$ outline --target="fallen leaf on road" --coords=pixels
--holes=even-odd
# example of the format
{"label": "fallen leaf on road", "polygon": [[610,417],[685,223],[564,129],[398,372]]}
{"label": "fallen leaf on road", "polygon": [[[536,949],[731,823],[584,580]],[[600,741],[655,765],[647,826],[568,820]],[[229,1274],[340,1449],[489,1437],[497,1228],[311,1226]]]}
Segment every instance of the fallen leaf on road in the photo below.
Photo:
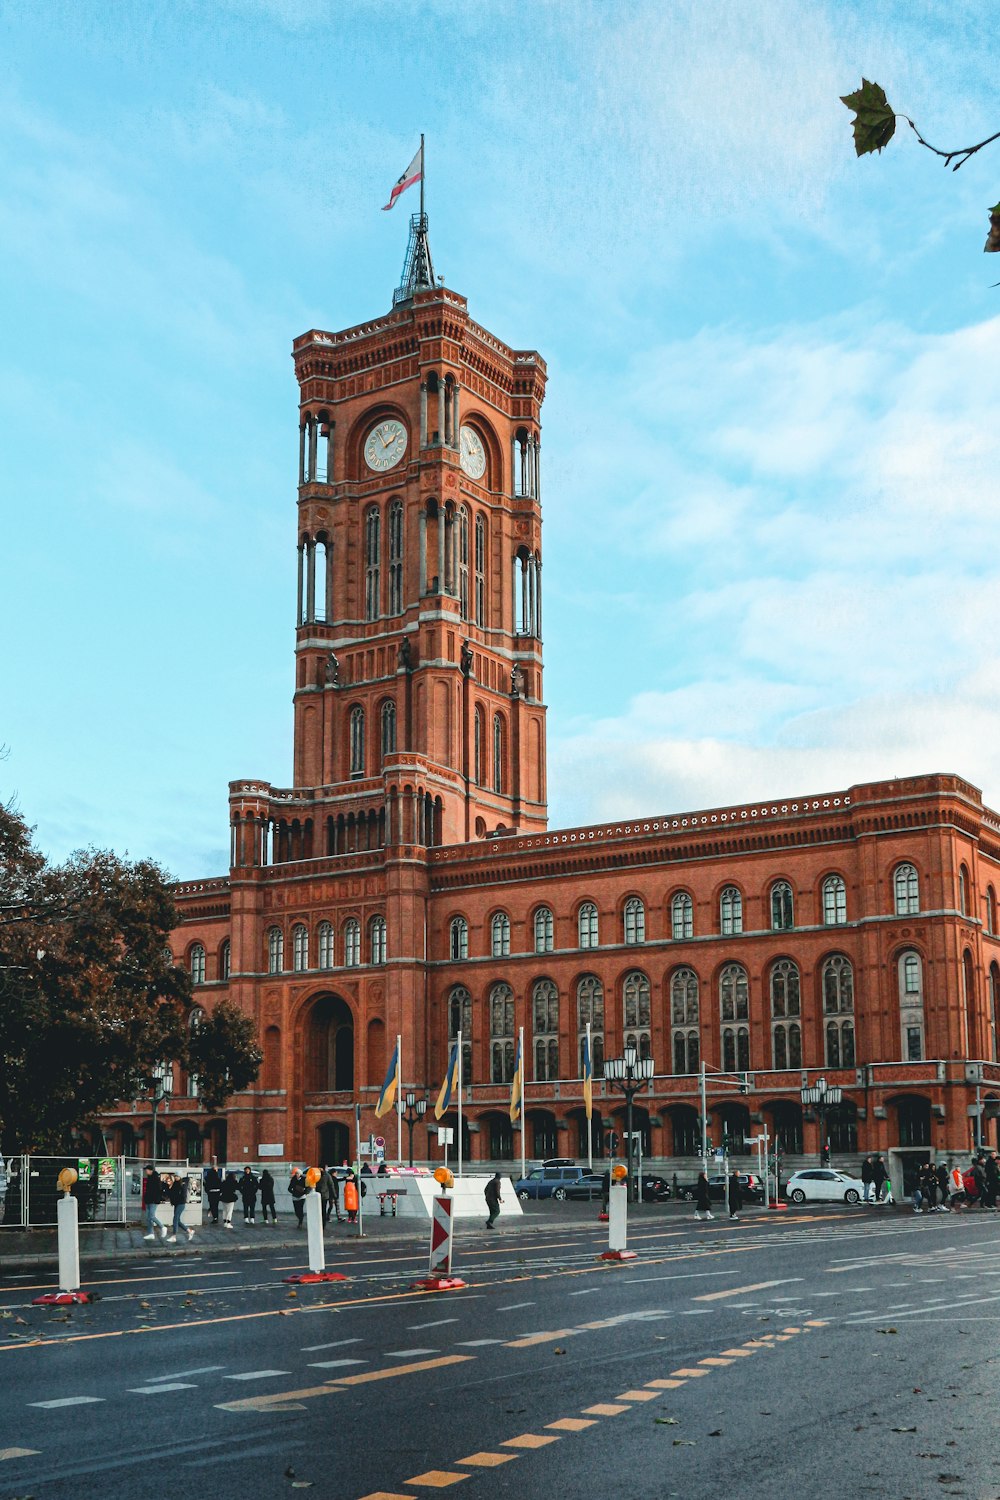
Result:
{"label": "fallen leaf on road", "polygon": [[925,1452],[916,1454],[918,1457],[924,1459],[939,1459],[944,1455],[934,1452]]}
{"label": "fallen leaf on road", "polygon": [[897,1334],[898,1332],[897,1327],[890,1326],[890,1327],[876,1329],[879,1334]]}
{"label": "fallen leaf on road", "polygon": [[716,1429],[708,1433],[709,1436],[715,1437],[723,1435],[721,1429]]}
{"label": "fallen leaf on road", "polygon": [[678,1419],[671,1417],[658,1417],[653,1420],[656,1425],[679,1425]]}
{"label": "fallen leaf on road", "polygon": [[696,1443],[692,1440],[688,1440],[680,1438],[675,1438],[673,1441],[673,1446],[696,1446]]}
{"label": "fallen leaf on road", "polygon": [[916,1432],[917,1430],[916,1426],[909,1426],[905,1427],[894,1427],[890,1430],[896,1433],[905,1433]]}
{"label": "fallen leaf on road", "polygon": [[294,1488],[299,1488],[312,1487],[313,1483],[312,1481],[304,1480],[293,1480],[291,1487]]}

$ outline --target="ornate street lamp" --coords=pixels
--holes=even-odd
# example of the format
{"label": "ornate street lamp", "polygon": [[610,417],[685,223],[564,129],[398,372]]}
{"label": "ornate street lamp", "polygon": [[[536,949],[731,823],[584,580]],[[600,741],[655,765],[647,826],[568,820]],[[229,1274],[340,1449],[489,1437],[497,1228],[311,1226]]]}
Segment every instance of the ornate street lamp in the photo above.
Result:
{"label": "ornate street lamp", "polygon": [[162,1063],[155,1066],[148,1080],[148,1088],[151,1099],[152,1127],[152,1159],[154,1166],[157,1158],[157,1125],[156,1114],[158,1106],[172,1094],[173,1082],[172,1067]]}
{"label": "ornate street lamp", "polygon": [[647,1086],[654,1075],[654,1063],[652,1057],[640,1058],[634,1043],[630,1041],[625,1046],[622,1057],[604,1060],[604,1077],[616,1090],[624,1095],[626,1102],[627,1159],[631,1202],[638,1201],[637,1185],[633,1173],[633,1100],[635,1095]]}
{"label": "ornate street lamp", "polygon": [[825,1130],[827,1109],[841,1104],[843,1096],[842,1089],[838,1086],[828,1086],[826,1077],[820,1077],[814,1086],[801,1088],[801,1101],[803,1105],[816,1108],[819,1120],[820,1154],[821,1165],[825,1166],[829,1165],[829,1153]]}
{"label": "ornate street lamp", "polygon": [[[415,1124],[424,1117],[428,1106],[428,1099],[426,1095],[418,1098],[413,1090],[408,1090],[400,1106],[400,1112],[408,1128],[409,1148],[408,1146],[409,1166],[413,1167],[413,1132]],[[405,1113],[403,1113],[403,1106],[405,1102]]]}

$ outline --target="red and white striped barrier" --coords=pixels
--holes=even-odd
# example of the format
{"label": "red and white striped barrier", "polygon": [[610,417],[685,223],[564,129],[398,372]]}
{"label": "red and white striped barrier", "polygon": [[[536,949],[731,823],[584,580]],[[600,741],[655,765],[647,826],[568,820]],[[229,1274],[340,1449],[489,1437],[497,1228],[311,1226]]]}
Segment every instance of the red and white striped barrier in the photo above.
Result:
{"label": "red and white striped barrier", "polygon": [[433,1198],[431,1225],[431,1233],[428,1277],[413,1284],[412,1289],[429,1291],[448,1290],[464,1287],[467,1283],[451,1274],[453,1243],[453,1200],[447,1194]]}

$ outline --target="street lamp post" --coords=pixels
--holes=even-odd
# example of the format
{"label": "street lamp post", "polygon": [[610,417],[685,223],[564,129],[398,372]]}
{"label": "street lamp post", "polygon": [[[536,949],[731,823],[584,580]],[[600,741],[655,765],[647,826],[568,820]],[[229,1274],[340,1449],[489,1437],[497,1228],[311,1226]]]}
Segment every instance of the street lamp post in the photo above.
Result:
{"label": "street lamp post", "polygon": [[408,1149],[409,1165],[412,1169],[413,1163],[413,1132],[415,1124],[425,1116],[429,1100],[424,1096],[418,1099],[413,1090],[408,1090],[405,1095],[405,1112],[403,1118],[407,1126],[409,1143]]}
{"label": "street lamp post", "polygon": [[804,1087],[801,1091],[801,1101],[804,1106],[809,1105],[816,1108],[819,1119],[820,1153],[821,1165],[828,1165],[825,1130],[827,1109],[839,1105],[842,1101],[842,1089],[838,1086],[828,1086],[826,1078],[821,1076],[814,1086]]}
{"label": "street lamp post", "polygon": [[626,1102],[626,1124],[628,1177],[630,1188],[629,1196],[632,1202],[638,1201],[637,1185],[633,1176],[633,1100],[635,1095],[648,1085],[654,1074],[654,1065],[652,1057],[640,1058],[633,1042],[626,1043],[622,1057],[604,1060],[604,1077],[616,1090],[624,1095]]}
{"label": "street lamp post", "polygon": [[154,1166],[157,1158],[157,1109],[160,1103],[164,1102],[172,1093],[172,1071],[167,1065],[159,1064],[153,1070],[148,1083],[151,1099],[152,1127],[152,1159]]}

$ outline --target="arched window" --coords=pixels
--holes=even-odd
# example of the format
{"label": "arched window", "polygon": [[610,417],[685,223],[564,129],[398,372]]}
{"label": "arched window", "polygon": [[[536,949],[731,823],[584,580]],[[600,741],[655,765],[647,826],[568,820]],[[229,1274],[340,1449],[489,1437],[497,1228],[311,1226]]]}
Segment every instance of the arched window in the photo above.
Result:
{"label": "arched window", "polygon": [[[190,1013],[188,1020],[189,1030],[193,1034],[199,1030],[205,1019],[205,1011],[196,1005]],[[199,1084],[198,1075],[192,1072],[188,1074],[187,1089],[188,1097],[197,1098],[199,1094]]]}
{"label": "arched window", "polygon": [[626,976],[623,987],[623,1023],[624,1029],[623,1042],[626,1047],[632,1042],[641,1059],[651,1056],[651,1037],[650,1033],[651,1017],[650,984],[647,976],[640,971],[633,971]]}
{"label": "arched window", "polygon": [[741,934],[743,930],[743,911],[742,894],[736,886],[728,886],[720,894],[720,928],[722,935],[732,935]]}
{"label": "arched window", "polygon": [[472,1082],[472,1001],[470,993],[464,986],[454,987],[450,994],[448,1007],[449,1021],[449,1046],[457,1040],[460,1031],[462,1035],[462,1081],[464,1085]]}
{"label": "arched window", "polygon": [[473,781],[478,786],[483,786],[483,751],[484,721],[482,709],[477,707],[475,711],[474,722]]}
{"label": "arched window", "polygon": [[365,715],[363,706],[357,705],[351,710],[350,721],[350,774],[355,779],[365,776]]}
{"label": "arched window", "polygon": [[365,517],[365,619],[371,621],[377,619],[379,614],[380,590],[380,513],[376,507],[369,507]]}
{"label": "arched window", "polygon": [[721,971],[719,982],[720,1011],[722,1023],[722,1066],[724,1071],[749,1071],[749,1028],[748,1024],[749,1006],[748,975],[742,965],[737,963],[728,963]]}
{"label": "arched window", "polygon": [[686,890],[675,894],[671,901],[671,921],[672,939],[681,940],[691,938],[693,934],[693,903],[691,895]]}
{"label": "arched window", "polygon": [[381,756],[383,763],[387,756],[394,753],[396,749],[396,704],[390,700],[383,703],[381,711]]}
{"label": "arched window", "polygon": [[293,971],[303,971],[308,969],[308,929],[302,924],[297,924],[292,928]]}
{"label": "arched window", "polygon": [[385,917],[377,916],[371,920],[369,928],[370,954],[370,961],[372,965],[384,965],[387,960],[387,931]]}
{"label": "arched window", "polygon": [[218,963],[218,976],[220,980],[226,981],[230,978],[231,968],[231,944],[229,939],[225,939],[220,945]]}
{"label": "arched window", "polygon": [[515,1004],[511,987],[504,982],[492,986],[489,999],[490,1029],[491,1083],[509,1083],[513,1080],[515,1056],[514,1038],[515,1014]]}
{"label": "arched window", "polygon": [[842,876],[834,874],[827,877],[822,886],[823,910],[823,921],[825,925],[839,925],[846,922],[846,886]]}
{"label": "arched window", "polygon": [[267,939],[268,961],[268,973],[275,974],[283,971],[283,933],[280,927],[275,926],[268,930]]}
{"label": "arched window", "polygon": [[403,612],[403,504],[397,500],[392,503],[389,510],[389,615],[396,616]]}
{"label": "arched window", "polygon": [[469,619],[469,518],[465,506],[460,506],[456,514],[455,521],[457,536],[458,590],[461,617],[464,621]]}
{"label": "arched window", "polygon": [[894,907],[896,916],[905,916],[919,913],[919,880],[916,868],[910,863],[904,863],[897,866],[894,873]]}
{"label": "arched window", "polygon": [[794,925],[793,899],[791,885],[785,880],[774,882],[771,888],[770,898],[771,914],[771,930],[790,930]]}
{"label": "arched window", "polygon": [[987,932],[991,935],[997,935],[997,909],[995,888],[990,884],[987,889],[986,898],[986,918]]}
{"label": "arched window", "polygon": [[854,997],[853,971],[850,961],[842,955],[834,955],[824,962],[821,973],[824,1014],[827,1018],[825,1027],[826,1063],[828,1067],[849,1067],[855,1064]]}
{"label": "arched window", "polygon": [[641,899],[633,897],[626,902],[624,910],[624,940],[627,945],[641,944],[645,942],[645,908]]}
{"label": "arched window", "polygon": [[592,975],[585,975],[577,983],[577,1027],[578,1041],[577,1054],[580,1077],[584,1072],[584,1048],[587,1024],[591,1026],[591,1059],[594,1078],[603,1076],[604,1056],[604,1003],[603,988],[599,979]]}
{"label": "arched window", "polygon": [[1000,1053],[998,1046],[998,1025],[1000,1025],[1000,965],[995,960],[990,966],[988,977],[989,1018],[991,1045],[991,1060],[996,1062]]}
{"label": "arched window", "polygon": [[697,976],[691,968],[685,967],[675,971],[670,981],[670,1004],[672,1039],[673,1070],[675,1074],[691,1074],[697,1072],[700,1066],[699,1031],[699,984]]}
{"label": "arched window", "polygon": [[579,948],[584,949],[589,949],[598,947],[598,912],[595,904],[588,902],[581,905],[578,915]]}
{"label": "arched window", "polygon": [[506,913],[498,912],[493,916],[491,924],[491,957],[504,957],[510,954],[510,919]]}
{"label": "arched window", "polygon": [[532,992],[533,1040],[534,1050],[534,1078],[538,1081],[549,1081],[559,1078],[559,1003],[557,987],[550,979],[541,979],[535,982]]}
{"label": "arched window", "polygon": [[493,720],[493,789],[495,793],[500,794],[504,793],[505,777],[505,728],[502,714],[496,713]]}
{"label": "arched window", "polygon": [[801,1025],[791,1018],[799,1016],[801,1007],[799,970],[791,960],[783,959],[772,964],[770,974],[770,999],[772,1022],[772,1040],[773,1066],[777,1069],[801,1067]]}
{"label": "arched window", "polygon": [[900,954],[897,964],[900,1013],[902,1061],[922,1060],[924,1053],[924,1001],[922,963],[919,955],[914,950],[908,950]]}
{"label": "arched window", "polygon": [[486,586],[486,566],[487,544],[485,517],[481,514],[476,517],[475,528],[475,621],[477,625],[484,626],[486,621],[485,596]]}
{"label": "arched window", "polygon": [[191,946],[190,955],[190,973],[193,984],[204,984],[206,976],[206,955],[204,945],[197,943]]}
{"label": "arched window", "polygon": [[450,922],[449,956],[452,961],[466,960],[468,956],[468,925],[466,919],[462,916],[454,916]]}
{"label": "arched window", "polygon": [[360,923],[357,919],[351,918],[344,923],[344,960],[345,966],[352,967],[359,966],[361,961],[361,930]]}
{"label": "arched window", "polygon": [[332,924],[328,921],[322,921],[319,925],[317,934],[318,944],[318,967],[322,970],[331,969],[334,965],[334,934]]}
{"label": "arched window", "polygon": [[534,917],[534,950],[536,954],[552,952],[554,944],[553,923],[553,913],[548,907],[541,907],[536,910]]}
{"label": "arched window", "polygon": [[960,867],[959,874],[959,910],[964,917],[969,915],[969,874],[967,866],[963,863]]}

